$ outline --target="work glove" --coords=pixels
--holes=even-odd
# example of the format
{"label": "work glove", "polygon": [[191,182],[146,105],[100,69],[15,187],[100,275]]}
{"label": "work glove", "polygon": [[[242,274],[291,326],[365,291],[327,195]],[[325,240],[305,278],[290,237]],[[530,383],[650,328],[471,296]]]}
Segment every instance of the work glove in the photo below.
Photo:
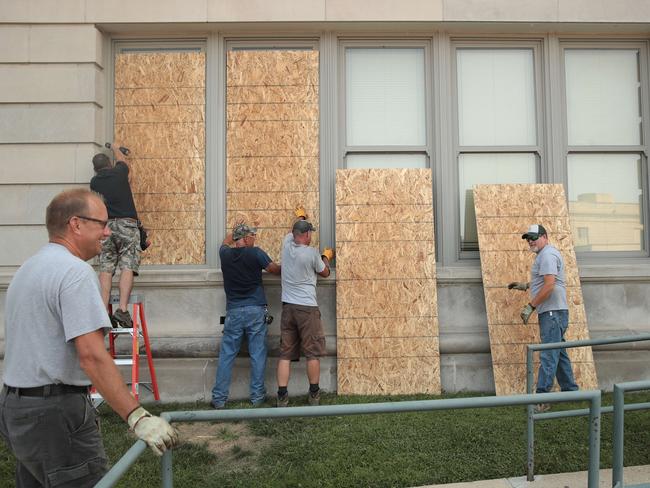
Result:
{"label": "work glove", "polygon": [[323,250],[323,251],[321,255],[323,258],[327,258],[331,262],[335,255],[335,253],[334,249],[327,247]]}
{"label": "work glove", "polygon": [[296,218],[300,219],[307,220],[308,216],[307,217],[306,211],[302,205],[299,205],[295,208],[294,213],[296,217]]}
{"label": "work glove", "polygon": [[146,442],[156,455],[162,456],[163,452],[176,446],[179,440],[177,430],[170,425],[167,421],[160,417],[153,416],[141,406],[130,413],[127,419],[129,427],[133,430],[137,437]]}
{"label": "work glove", "polygon": [[524,291],[528,290],[529,286],[530,285],[526,282],[512,282],[508,284],[507,288],[509,289],[513,289],[517,290]]}
{"label": "work glove", "polygon": [[535,309],[536,308],[529,303],[521,310],[520,316],[522,319],[524,324],[528,323],[530,317]]}

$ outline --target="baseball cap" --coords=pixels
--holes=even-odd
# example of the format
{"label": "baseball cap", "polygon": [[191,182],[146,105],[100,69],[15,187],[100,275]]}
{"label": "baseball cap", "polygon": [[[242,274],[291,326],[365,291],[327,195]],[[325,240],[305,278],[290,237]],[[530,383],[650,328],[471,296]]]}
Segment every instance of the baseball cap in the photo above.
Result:
{"label": "baseball cap", "polygon": [[247,225],[242,223],[235,226],[232,233],[233,239],[236,241],[245,237],[252,234],[256,234],[257,230],[255,227],[251,227]]}
{"label": "baseball cap", "polygon": [[522,239],[532,238],[535,239],[539,238],[540,236],[547,235],[546,229],[542,225],[538,224],[531,224],[528,229],[527,232],[522,235]]}
{"label": "baseball cap", "polygon": [[296,233],[296,232],[301,234],[310,231],[314,231],[316,230],[314,226],[309,222],[305,220],[299,220],[294,223],[292,230],[292,232]]}

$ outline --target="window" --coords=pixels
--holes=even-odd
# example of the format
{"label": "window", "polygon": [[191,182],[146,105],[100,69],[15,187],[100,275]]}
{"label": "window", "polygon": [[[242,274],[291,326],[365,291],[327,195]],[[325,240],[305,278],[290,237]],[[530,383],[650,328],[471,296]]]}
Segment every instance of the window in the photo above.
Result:
{"label": "window", "polygon": [[397,43],[387,46],[376,46],[345,42],[342,46],[344,61],[342,88],[344,92],[344,127],[342,135],[343,159],[347,168],[426,168],[429,161],[426,82],[427,62],[427,45],[405,45]]}
{"label": "window", "polygon": [[564,54],[566,109],[567,166],[567,181],[569,208],[577,250],[585,252],[611,251],[640,253],[648,248],[645,242],[646,217],[643,204],[647,190],[644,184],[646,164],[642,117],[640,48],[622,49],[591,49],[565,47]]}
{"label": "window", "polygon": [[499,183],[535,183],[541,153],[538,116],[537,75],[535,64],[537,46],[513,47],[506,46],[482,47],[458,44],[455,49],[457,117],[456,149],[458,169],[459,225],[461,257],[465,251],[477,251],[478,245],[472,188],[476,184]]}

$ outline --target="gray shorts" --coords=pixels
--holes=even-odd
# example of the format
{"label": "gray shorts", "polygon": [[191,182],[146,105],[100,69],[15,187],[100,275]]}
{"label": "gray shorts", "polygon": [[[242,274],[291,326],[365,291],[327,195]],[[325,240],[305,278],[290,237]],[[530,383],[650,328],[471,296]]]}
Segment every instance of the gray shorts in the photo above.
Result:
{"label": "gray shorts", "polygon": [[81,393],[71,393],[46,397],[29,397],[7,392],[4,387],[0,396],[0,434],[16,458],[17,463],[16,476],[16,486],[20,488],[49,486],[56,487],[93,487],[107,471],[107,460],[98,426],[94,409],[87,394]]}

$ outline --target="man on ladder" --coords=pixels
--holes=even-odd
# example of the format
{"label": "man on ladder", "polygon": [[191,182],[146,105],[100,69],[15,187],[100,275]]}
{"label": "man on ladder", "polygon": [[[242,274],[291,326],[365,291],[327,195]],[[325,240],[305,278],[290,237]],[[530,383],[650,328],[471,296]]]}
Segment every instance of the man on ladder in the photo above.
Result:
{"label": "man on ladder", "polygon": [[128,328],[132,328],[132,319],[128,310],[129,299],[133,285],[134,277],[138,275],[140,260],[140,234],[137,214],[129,181],[129,167],[127,163],[127,149],[114,142],[111,147],[116,160],[114,167],[109,157],[102,153],[95,155],[92,160],[95,174],[90,183],[90,188],[104,197],[109,219],[110,237],[104,241],[99,259],[99,276],[102,298],[107,308],[109,302],[113,276],[117,268],[120,268],[119,291],[119,304],[111,318],[112,324]]}

